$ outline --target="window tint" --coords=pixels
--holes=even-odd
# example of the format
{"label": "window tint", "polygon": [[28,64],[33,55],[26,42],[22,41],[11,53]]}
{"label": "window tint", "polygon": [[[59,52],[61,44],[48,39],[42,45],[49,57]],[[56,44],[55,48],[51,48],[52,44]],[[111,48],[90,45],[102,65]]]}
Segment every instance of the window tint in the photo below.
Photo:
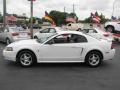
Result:
{"label": "window tint", "polygon": [[71,37],[70,41],[71,40],[70,42],[76,43],[80,43],[87,42],[87,41],[86,37],[82,36],[83,35],[72,34]]}
{"label": "window tint", "polygon": [[56,33],[56,30],[54,28],[50,28],[49,34],[50,33]]}
{"label": "window tint", "polygon": [[63,34],[61,35],[60,35],[52,39],[51,41],[55,43],[53,44],[57,44],[60,43],[58,44],[63,43],[82,43],[87,42],[87,41],[86,37],[82,36],[83,35],[71,34]]}
{"label": "window tint", "polygon": [[41,31],[39,32],[41,33],[49,33],[49,29],[45,29]]}

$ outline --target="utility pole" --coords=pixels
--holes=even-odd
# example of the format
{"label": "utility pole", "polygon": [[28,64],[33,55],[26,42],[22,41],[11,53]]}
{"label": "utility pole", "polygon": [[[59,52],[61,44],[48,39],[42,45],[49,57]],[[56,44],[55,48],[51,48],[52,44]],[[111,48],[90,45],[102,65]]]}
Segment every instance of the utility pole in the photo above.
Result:
{"label": "utility pole", "polygon": [[31,35],[31,39],[33,39],[33,1],[36,1],[34,0],[27,0],[30,1],[30,5],[31,3],[30,8],[30,13],[31,11],[30,20],[30,27],[31,25],[30,29]]}
{"label": "utility pole", "polygon": [[5,18],[6,14],[6,0],[3,0],[3,18],[4,30],[6,26],[6,16]]}
{"label": "utility pole", "polygon": [[75,5],[73,3],[73,13],[75,13]]}
{"label": "utility pole", "polygon": [[31,0],[31,20],[30,18],[31,22],[31,39],[33,39],[33,0]]}

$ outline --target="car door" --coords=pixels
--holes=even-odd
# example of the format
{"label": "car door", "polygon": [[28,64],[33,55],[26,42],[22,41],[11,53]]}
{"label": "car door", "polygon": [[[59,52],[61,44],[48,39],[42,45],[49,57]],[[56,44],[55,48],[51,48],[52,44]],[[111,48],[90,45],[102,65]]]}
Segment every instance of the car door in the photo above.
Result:
{"label": "car door", "polygon": [[[62,36],[60,35],[58,36],[57,36],[52,39],[45,44],[40,47],[40,53],[42,57],[43,62],[46,61],[44,62],[48,61],[53,62],[51,61],[56,62],[77,62],[75,61],[80,62],[81,60],[80,58],[83,51],[83,48],[84,44],[72,42],[69,40],[67,40],[71,38],[70,37],[68,38],[67,36],[67,39],[65,35],[64,38],[62,34]],[[51,41],[53,42],[51,45]]]}

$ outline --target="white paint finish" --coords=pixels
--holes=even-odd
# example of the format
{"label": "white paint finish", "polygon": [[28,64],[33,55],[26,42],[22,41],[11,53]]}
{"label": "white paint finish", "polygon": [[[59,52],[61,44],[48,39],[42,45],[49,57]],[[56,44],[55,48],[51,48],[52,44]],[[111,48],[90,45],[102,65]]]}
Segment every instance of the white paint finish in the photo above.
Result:
{"label": "white paint finish", "polygon": [[[114,57],[115,51],[114,49],[111,49],[111,46],[112,42],[107,42],[109,41],[100,39],[98,40],[94,38],[84,34],[80,32],[74,31],[62,31],[64,32],[59,32],[57,35],[53,36],[47,40],[44,42],[46,42],[58,35],[63,34],[69,33],[74,34],[82,35],[86,37],[88,40],[88,42],[86,43],[68,43],[64,44],[66,43],[60,44],[48,44],[42,43],[42,44],[37,42],[36,40],[25,40],[16,42],[9,45],[6,47],[12,47],[13,49],[13,51],[6,51],[4,48],[3,55],[6,59],[11,59],[9,60],[15,61],[15,58],[17,54],[20,50],[27,49],[32,50],[35,54],[37,57],[37,61],[40,62],[84,62],[85,57],[88,52],[92,50],[98,50],[102,52],[103,54],[104,59],[107,60],[112,59]],[[106,52],[110,52],[108,53],[106,55]]]}
{"label": "white paint finish", "polygon": [[113,26],[116,31],[120,31],[120,22],[119,21],[115,22],[111,22],[113,21],[105,23],[105,27],[109,26],[109,25]]}
{"label": "white paint finish", "polygon": [[54,59],[55,61],[55,58],[59,58],[57,59],[62,58],[67,58],[65,59],[70,58],[78,59],[78,57],[80,62],[81,50],[82,52],[82,47],[80,47],[80,44],[53,44],[51,45],[47,44],[49,45],[45,44],[47,45],[42,45],[39,50],[41,51],[39,53],[43,56],[41,57],[45,60],[49,58],[50,59]]}

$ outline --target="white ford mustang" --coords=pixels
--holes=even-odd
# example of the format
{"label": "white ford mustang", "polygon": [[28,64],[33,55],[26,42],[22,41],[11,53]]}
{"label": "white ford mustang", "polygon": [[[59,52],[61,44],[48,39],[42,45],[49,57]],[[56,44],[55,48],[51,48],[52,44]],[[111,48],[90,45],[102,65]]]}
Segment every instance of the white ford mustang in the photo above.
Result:
{"label": "white ford mustang", "polygon": [[92,67],[96,67],[100,65],[101,64],[103,60],[108,60],[113,59],[115,53],[115,49],[113,49],[112,42],[105,40],[101,39],[97,39],[92,37],[88,35],[86,35],[80,32],[74,31],[62,31],[58,33],[51,36],[42,38],[40,39],[28,40],[24,40],[12,43],[7,46],[3,51],[3,55],[5,59],[5,60],[9,60],[18,62],[21,65],[25,67],[28,67],[36,63],[55,63],[78,62],[84,62],[88,65]]}

